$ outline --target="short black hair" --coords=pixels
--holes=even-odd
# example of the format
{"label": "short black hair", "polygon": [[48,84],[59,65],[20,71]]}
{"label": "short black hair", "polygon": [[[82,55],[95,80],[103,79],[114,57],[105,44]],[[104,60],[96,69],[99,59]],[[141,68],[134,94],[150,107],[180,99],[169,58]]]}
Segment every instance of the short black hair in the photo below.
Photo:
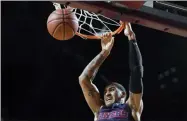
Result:
{"label": "short black hair", "polygon": [[108,83],[105,87],[105,88],[111,85],[113,85],[122,91],[126,93],[126,90],[123,85],[120,84],[116,82],[112,82]]}

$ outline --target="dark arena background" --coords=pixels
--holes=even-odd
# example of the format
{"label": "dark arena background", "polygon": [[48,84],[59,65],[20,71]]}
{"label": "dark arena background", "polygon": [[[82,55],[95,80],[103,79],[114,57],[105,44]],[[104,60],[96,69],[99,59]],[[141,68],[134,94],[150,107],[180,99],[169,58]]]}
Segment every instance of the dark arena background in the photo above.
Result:
{"label": "dark arena background", "polygon": [[[77,36],[70,40],[66,41],[58,41],[49,35],[46,24],[48,16],[55,9],[51,2],[1,2],[1,15],[2,19],[1,28],[2,32],[1,45],[1,90],[1,121],[75,121],[79,120],[84,121],[93,121],[94,116],[87,105],[78,82],[78,77],[86,66],[101,50],[100,41],[96,40],[85,40]],[[138,40],[138,44],[143,57],[144,73],[144,94],[143,98],[144,102],[144,110],[142,116],[142,121],[187,121],[187,38],[134,24],[132,26]],[[124,85],[128,90],[129,77],[128,54],[128,40],[122,33],[115,36],[115,44],[110,55],[101,67],[96,77],[94,82],[98,87],[102,95],[105,80],[114,80]],[[172,2],[175,4],[182,5],[185,9],[186,2]]]}

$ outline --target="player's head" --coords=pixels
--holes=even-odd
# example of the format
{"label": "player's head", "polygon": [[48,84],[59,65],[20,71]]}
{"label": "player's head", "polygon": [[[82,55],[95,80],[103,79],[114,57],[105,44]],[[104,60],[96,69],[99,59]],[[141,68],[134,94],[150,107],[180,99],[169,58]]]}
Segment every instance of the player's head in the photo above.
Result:
{"label": "player's head", "polygon": [[106,85],[108,86],[105,87],[104,94],[104,101],[106,106],[108,106],[112,105],[112,104],[117,102],[119,103],[123,103],[125,101],[126,97],[126,91],[124,87],[120,84],[115,82],[112,82]]}

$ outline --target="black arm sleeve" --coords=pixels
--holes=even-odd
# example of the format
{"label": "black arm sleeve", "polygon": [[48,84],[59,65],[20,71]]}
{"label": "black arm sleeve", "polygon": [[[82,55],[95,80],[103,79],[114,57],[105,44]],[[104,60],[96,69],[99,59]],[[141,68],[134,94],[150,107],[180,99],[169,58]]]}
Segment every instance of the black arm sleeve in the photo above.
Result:
{"label": "black arm sleeve", "polygon": [[143,85],[142,81],[143,75],[143,70],[142,59],[140,51],[137,44],[136,40],[130,40],[129,43],[129,60],[130,72],[131,70],[130,75],[131,73],[130,77],[129,88],[132,93],[141,93],[143,90]]}

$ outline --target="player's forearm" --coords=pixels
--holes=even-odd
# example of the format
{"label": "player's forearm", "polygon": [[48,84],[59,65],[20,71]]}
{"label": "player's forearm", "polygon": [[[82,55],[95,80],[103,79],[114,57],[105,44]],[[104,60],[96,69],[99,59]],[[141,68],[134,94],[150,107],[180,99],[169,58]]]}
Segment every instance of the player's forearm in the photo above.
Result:
{"label": "player's forearm", "polygon": [[84,80],[85,80],[85,79],[89,81],[93,81],[94,78],[97,73],[98,70],[101,65],[107,57],[109,54],[109,52],[105,50],[102,50],[92,61],[88,64],[82,73],[79,77],[79,79]]}
{"label": "player's forearm", "polygon": [[142,58],[138,45],[136,40],[130,40],[129,43],[129,62],[130,70],[132,71],[138,66],[142,66]]}
{"label": "player's forearm", "polygon": [[143,76],[143,72],[142,57],[138,46],[136,40],[130,40],[129,43],[129,63],[131,74],[130,82],[129,84],[130,88],[129,86],[131,92],[136,93],[141,93],[143,89],[143,85],[142,80]]}

